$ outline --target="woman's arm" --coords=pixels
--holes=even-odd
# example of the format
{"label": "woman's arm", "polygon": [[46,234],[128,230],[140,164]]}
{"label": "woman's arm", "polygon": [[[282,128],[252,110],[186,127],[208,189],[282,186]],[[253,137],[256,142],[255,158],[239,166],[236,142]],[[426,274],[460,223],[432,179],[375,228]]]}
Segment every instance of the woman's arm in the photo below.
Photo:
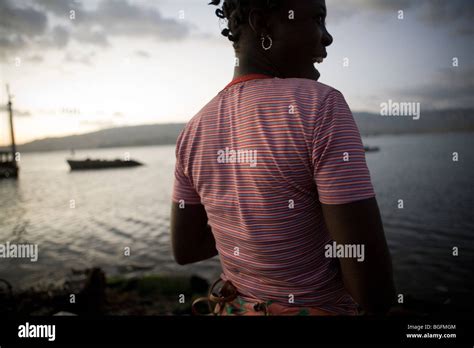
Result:
{"label": "woman's arm", "polygon": [[171,237],[173,254],[177,264],[184,265],[197,262],[211,258],[218,254],[215,245],[215,240],[210,227],[207,223],[208,221],[207,215],[203,205],[193,205],[187,204],[184,208],[180,208],[178,203],[172,203],[171,214]]}
{"label": "woman's arm", "polygon": [[339,244],[357,244],[364,245],[365,256],[363,261],[359,262],[356,258],[340,258],[340,262],[344,283],[348,291],[367,313],[385,313],[395,302],[395,290],[392,273],[392,266],[390,254],[387,245],[376,199],[372,198],[348,204],[334,205],[322,205],[326,225],[333,239]]}

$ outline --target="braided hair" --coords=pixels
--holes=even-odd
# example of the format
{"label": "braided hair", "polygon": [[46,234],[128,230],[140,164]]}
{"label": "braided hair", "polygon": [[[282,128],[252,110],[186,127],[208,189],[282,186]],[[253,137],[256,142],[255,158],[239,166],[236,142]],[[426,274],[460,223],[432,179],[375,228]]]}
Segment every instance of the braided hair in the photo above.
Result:
{"label": "braided hair", "polygon": [[[218,8],[215,12],[220,19],[227,19],[228,23],[228,28],[223,29],[221,33],[224,36],[228,37],[229,40],[233,42],[234,47],[237,48],[239,39],[241,34],[241,25],[244,24],[248,17],[251,9],[256,8],[267,10],[269,12],[276,10],[280,5],[280,0],[223,0],[222,8]],[[211,0],[210,5],[220,6],[221,0]]]}

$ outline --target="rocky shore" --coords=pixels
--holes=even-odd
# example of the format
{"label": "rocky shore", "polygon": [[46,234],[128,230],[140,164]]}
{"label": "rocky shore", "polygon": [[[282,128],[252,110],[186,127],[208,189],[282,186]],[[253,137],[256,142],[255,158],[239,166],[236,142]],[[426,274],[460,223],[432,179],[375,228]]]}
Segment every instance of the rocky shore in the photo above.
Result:
{"label": "rocky shore", "polygon": [[[148,275],[137,277],[114,276],[108,277],[99,267],[85,270],[72,270],[70,275],[61,286],[55,285],[16,291],[6,279],[0,279],[0,315],[9,317],[14,316],[42,316],[65,315],[94,316],[143,316],[166,315],[191,315],[191,304],[196,298],[207,295],[209,287],[208,281],[196,276],[154,275]],[[407,294],[403,304],[392,309],[390,315],[412,315],[419,316],[452,314],[459,315],[464,313],[465,309],[448,302],[441,304],[414,298]],[[204,313],[207,308],[204,303]]]}
{"label": "rocky shore", "polygon": [[66,280],[62,286],[53,286],[16,291],[11,286],[6,280],[0,279],[0,315],[17,316],[84,315],[86,316],[116,315],[135,315],[139,316],[158,315],[190,315],[192,301],[196,298],[206,294],[209,286],[208,281],[194,275],[189,277],[166,275],[150,275],[137,278],[115,277],[107,277],[100,267],[81,271],[72,271],[71,277]]}

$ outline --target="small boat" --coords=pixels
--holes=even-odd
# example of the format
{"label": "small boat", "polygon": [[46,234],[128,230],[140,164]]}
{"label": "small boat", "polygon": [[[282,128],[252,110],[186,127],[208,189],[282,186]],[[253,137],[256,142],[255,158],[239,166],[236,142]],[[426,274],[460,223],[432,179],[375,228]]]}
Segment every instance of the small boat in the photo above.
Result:
{"label": "small boat", "polygon": [[76,160],[68,159],[67,161],[72,171],[75,170],[89,170],[106,169],[115,168],[134,167],[143,165],[142,163],[132,160],[123,160],[119,159],[111,160],[100,160],[102,159],[95,160],[87,158],[86,160]]}
{"label": "small boat", "polygon": [[0,179],[5,178],[17,178],[19,169],[14,158],[10,152],[0,152]]}
{"label": "small boat", "polygon": [[375,152],[379,151],[379,147],[375,146],[364,146],[365,153],[366,152]]}

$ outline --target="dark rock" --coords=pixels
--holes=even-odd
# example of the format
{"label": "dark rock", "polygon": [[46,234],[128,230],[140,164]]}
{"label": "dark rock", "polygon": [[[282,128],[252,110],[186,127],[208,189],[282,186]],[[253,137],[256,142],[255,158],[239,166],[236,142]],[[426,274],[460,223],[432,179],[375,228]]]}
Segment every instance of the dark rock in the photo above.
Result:
{"label": "dark rock", "polygon": [[79,294],[78,299],[79,312],[82,314],[91,315],[95,315],[102,314],[106,299],[105,291],[106,287],[106,280],[105,273],[99,268],[91,268],[88,273],[88,277],[83,288]]}
{"label": "dark rock", "polygon": [[192,293],[207,293],[209,289],[209,283],[204,279],[198,276],[197,276],[192,275],[190,279],[190,284]]}

